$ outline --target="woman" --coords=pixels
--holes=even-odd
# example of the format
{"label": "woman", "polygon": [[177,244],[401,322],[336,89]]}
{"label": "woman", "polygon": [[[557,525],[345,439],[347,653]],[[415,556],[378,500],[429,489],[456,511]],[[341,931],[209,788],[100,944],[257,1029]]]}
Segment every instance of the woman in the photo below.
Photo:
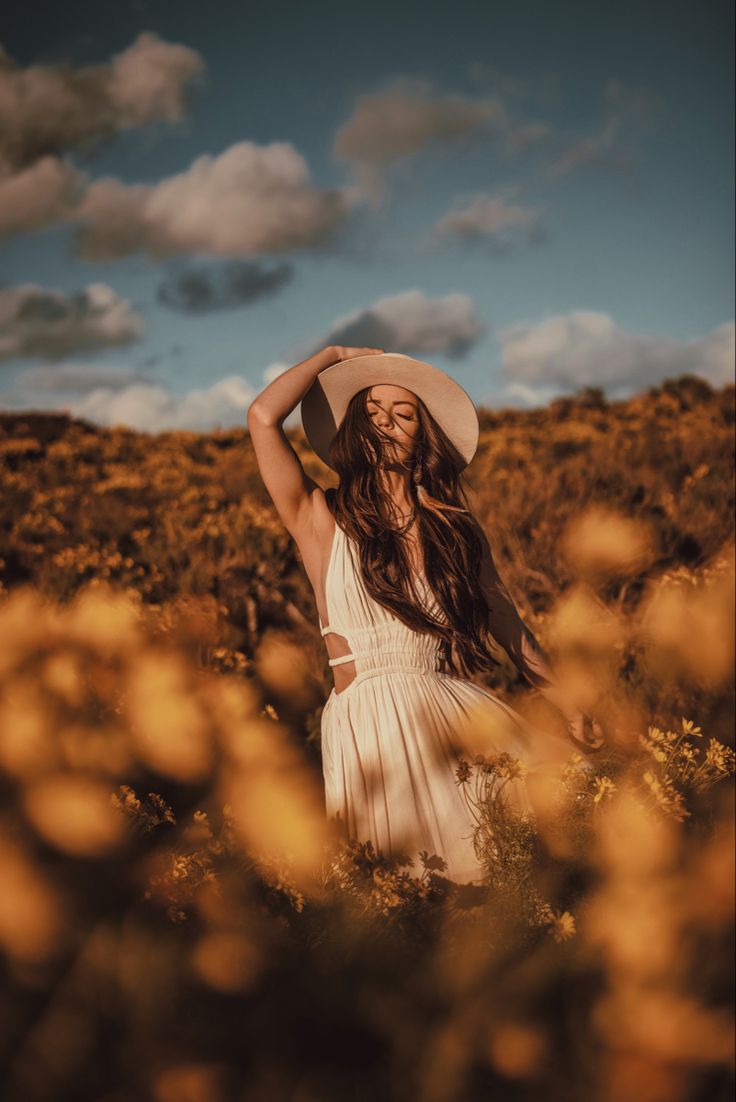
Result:
{"label": "woman", "polygon": [[[329,347],[282,373],[259,394],[248,410],[248,427],[264,483],[288,532],[295,538],[313,590],[335,684],[322,712],[321,731],[327,815],[339,823],[346,837],[372,843],[386,854],[408,854],[417,866],[420,851],[440,855],[447,864],[447,875],[458,882],[478,882],[483,876],[472,843],[474,822],[456,779],[459,729],[483,706],[499,747],[540,762],[546,735],[488,691],[462,676],[497,664],[489,650],[494,640],[502,645],[516,665],[550,702],[562,706],[547,658],[520,617],[499,576],[484,532],[470,511],[459,478],[477,448],[479,426],[473,402],[454,379],[429,364],[381,349]],[[341,477],[338,487],[325,491],[307,475],[280,426],[301,400],[304,431],[314,451]],[[601,747],[600,727],[581,714],[564,713],[571,741],[587,752]],[[509,795],[528,811],[523,778],[514,779]]]}

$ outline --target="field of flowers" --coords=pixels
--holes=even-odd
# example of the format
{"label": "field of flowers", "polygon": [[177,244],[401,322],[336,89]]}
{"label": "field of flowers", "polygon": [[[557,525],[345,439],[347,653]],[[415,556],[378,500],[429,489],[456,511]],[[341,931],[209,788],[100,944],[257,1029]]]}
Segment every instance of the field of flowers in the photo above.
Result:
{"label": "field of flowers", "polygon": [[[0,907],[2,1096],[12,1102],[374,1102],[537,1102],[715,1102],[733,1093],[734,751],[734,393],[686,376],[619,403],[589,389],[535,411],[481,411],[481,443],[467,479],[503,579],[572,693],[603,722],[607,747],[588,759],[570,750],[544,779],[528,774],[524,761],[496,751],[481,714],[466,735],[469,752],[455,778],[477,817],[476,846],[488,875],[482,888],[452,883],[439,855],[426,854],[422,869],[375,852],[367,838],[343,846],[324,819],[319,739],[320,713],[331,683],[311,589],[294,546],[262,486],[246,430],[149,435],[43,414],[0,414]],[[479,680],[525,714],[553,725],[554,717],[507,663]],[[506,799],[505,788],[519,774],[527,779],[535,813],[522,816]],[[334,479],[295,430],[290,437],[308,472],[327,487]]]}

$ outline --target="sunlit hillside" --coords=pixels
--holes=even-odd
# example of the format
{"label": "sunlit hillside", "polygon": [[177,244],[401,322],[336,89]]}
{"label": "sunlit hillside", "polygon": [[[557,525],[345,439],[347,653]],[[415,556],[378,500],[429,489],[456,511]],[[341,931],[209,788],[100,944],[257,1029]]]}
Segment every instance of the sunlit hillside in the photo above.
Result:
{"label": "sunlit hillside", "polygon": [[[586,760],[571,747],[556,772],[530,786],[534,815],[521,817],[506,803],[504,788],[526,763],[495,751],[480,715],[456,781],[477,811],[476,848],[488,875],[485,887],[461,887],[444,877],[442,856],[427,854],[423,869],[374,852],[369,838],[342,845],[324,820],[320,769],[319,714],[332,684],[311,590],[297,553],[261,483],[246,430],[149,435],[40,413],[0,414],[0,785],[0,943],[6,980],[1,998],[8,1099],[229,1102],[353,1100],[614,1102],[725,1099],[733,1087],[734,1052],[730,973],[733,901],[734,387],[716,391],[697,378],[685,377],[618,403],[591,389],[537,410],[482,410],[480,448],[467,474],[472,499],[521,614],[553,656],[562,678],[604,723],[606,747]],[[545,723],[560,722],[506,663],[483,678],[500,696]],[[335,478],[294,431],[290,438],[310,474],[327,487]]]}
{"label": "sunlit hillside", "polygon": [[[28,582],[46,596],[66,601],[88,582],[104,581],[139,598],[166,618],[184,615],[199,646],[201,661],[216,668],[249,671],[259,642],[272,629],[291,633],[313,682],[315,706],[330,684],[311,590],[296,547],[277,516],[260,479],[245,429],[201,434],[178,432],[151,435],[123,429],[103,429],[59,415],[0,415],[2,474],[0,582],[7,591]],[[639,606],[648,583],[677,571],[697,571],[709,565],[734,537],[733,387],[716,393],[702,380],[686,377],[623,402],[608,404],[600,392],[589,390],[536,411],[481,411],[481,441],[467,478],[472,502],[490,538],[499,569],[530,626],[544,634],[544,617],[579,574],[576,541],[595,539],[596,514],[579,537],[575,528],[591,505],[601,507],[637,525],[648,546],[639,559],[624,570],[604,572],[596,591],[609,608],[631,612]],[[336,476],[317,459],[298,430],[289,436],[309,473],[327,487]]]}

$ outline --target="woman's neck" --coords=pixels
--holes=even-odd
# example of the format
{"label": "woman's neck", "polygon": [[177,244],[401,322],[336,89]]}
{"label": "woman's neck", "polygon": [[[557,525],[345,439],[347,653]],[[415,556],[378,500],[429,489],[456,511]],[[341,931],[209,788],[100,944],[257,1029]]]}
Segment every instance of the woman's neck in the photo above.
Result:
{"label": "woman's neck", "polygon": [[395,462],[381,469],[384,487],[389,494],[399,514],[409,514],[414,507],[414,502],[412,496],[412,485],[411,470],[399,462]]}

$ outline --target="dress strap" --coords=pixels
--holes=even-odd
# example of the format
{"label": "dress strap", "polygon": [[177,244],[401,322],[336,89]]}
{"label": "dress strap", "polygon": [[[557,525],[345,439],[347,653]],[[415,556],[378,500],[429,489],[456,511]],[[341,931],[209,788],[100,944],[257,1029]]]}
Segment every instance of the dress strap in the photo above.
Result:
{"label": "dress strap", "polygon": [[336,658],[332,659],[328,659],[328,665],[332,667],[337,665],[346,663],[350,661],[354,661],[355,659],[353,654],[349,654]]}
{"label": "dress strap", "polygon": [[[333,666],[355,660],[355,656],[351,653],[340,657],[332,659],[328,659],[328,665]],[[336,629],[329,626],[320,627],[320,631],[323,636],[331,632],[337,634],[343,634]]]}

